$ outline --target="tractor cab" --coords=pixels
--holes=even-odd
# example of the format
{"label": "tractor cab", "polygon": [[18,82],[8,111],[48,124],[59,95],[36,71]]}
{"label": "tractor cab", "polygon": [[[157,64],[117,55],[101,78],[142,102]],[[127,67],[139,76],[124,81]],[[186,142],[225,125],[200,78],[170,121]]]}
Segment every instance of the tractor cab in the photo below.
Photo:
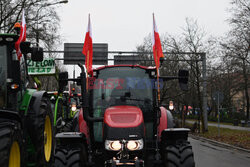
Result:
{"label": "tractor cab", "polygon": [[43,58],[42,50],[40,50],[36,48],[30,48],[30,43],[28,42],[23,42],[20,47],[22,51],[22,53],[26,53],[24,57],[23,55],[19,61],[18,59],[15,47],[15,43],[18,39],[19,36],[14,34],[0,34],[0,107],[1,109],[5,109],[16,110],[18,105],[17,106],[17,102],[21,100],[22,92],[26,87],[28,83],[27,71],[26,62],[26,55],[27,53],[31,53],[31,58],[39,60]]}
{"label": "tractor cab", "polygon": [[16,41],[17,41],[18,37],[17,35],[9,34],[1,34],[0,37],[0,108],[3,109],[10,109],[14,110],[17,106],[16,101],[17,103],[17,94],[21,87],[21,85],[25,79],[25,72],[23,71],[21,74],[21,69],[23,70],[22,66],[24,62],[19,62],[17,56],[16,51],[14,46]]}
{"label": "tractor cab", "polygon": [[[91,111],[90,116],[91,114],[94,118],[103,117],[108,110],[111,115],[115,114],[119,118],[119,114],[123,115],[122,112],[128,112],[126,111],[122,111],[124,107],[128,110],[129,109],[125,107],[130,107],[130,111],[133,113],[132,108],[134,109],[134,112],[141,111],[144,121],[146,128],[146,139],[153,139],[153,125],[155,124],[156,112],[154,112],[154,108],[156,103],[155,92],[156,94],[156,89],[154,89],[154,79],[156,72],[156,68],[151,68],[140,66],[104,66],[104,67],[97,69],[93,71],[93,82],[89,83],[90,97],[93,100],[90,100]],[[94,137],[96,142],[102,142],[102,138],[103,134],[101,133],[103,128],[101,123],[94,123]],[[124,116],[122,120],[126,121]],[[128,115],[127,119],[130,119]]]}

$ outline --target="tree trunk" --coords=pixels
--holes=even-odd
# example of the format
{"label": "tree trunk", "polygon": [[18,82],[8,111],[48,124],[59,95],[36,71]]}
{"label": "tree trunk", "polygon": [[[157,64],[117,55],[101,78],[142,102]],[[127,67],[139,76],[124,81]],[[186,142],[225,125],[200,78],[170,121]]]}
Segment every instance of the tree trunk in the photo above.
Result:
{"label": "tree trunk", "polygon": [[200,82],[199,78],[200,74],[199,76],[200,73],[199,68],[197,60],[195,64],[196,66],[196,76],[197,86],[198,102],[200,110],[201,119],[202,125],[202,133],[206,132],[205,131],[205,127],[203,114],[204,110],[202,104],[202,100],[200,88]]}
{"label": "tree trunk", "polygon": [[246,112],[247,114],[246,119],[249,120],[249,104],[250,106],[249,101],[248,86],[248,76],[246,70],[246,63],[244,58],[243,61],[243,70],[244,84],[244,88],[246,100]]}

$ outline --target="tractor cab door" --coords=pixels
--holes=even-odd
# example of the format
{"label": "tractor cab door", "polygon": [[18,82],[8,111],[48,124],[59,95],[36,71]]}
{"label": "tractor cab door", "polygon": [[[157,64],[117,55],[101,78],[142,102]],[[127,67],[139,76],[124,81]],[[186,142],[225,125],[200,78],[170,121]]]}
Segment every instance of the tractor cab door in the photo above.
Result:
{"label": "tractor cab door", "polygon": [[[18,60],[15,48],[14,47],[14,43],[4,45],[0,45],[0,108],[8,109],[9,110],[16,111],[18,106],[18,101],[21,101],[22,91],[25,87],[25,83],[27,82],[27,76],[25,62],[24,58],[21,59],[21,61]],[[21,71],[22,68],[22,73]]]}
{"label": "tractor cab door", "polygon": [[6,84],[7,74],[7,62],[6,58],[7,52],[7,47],[3,45],[2,47],[0,44],[0,109],[2,108],[6,108],[7,100],[7,88]]}
{"label": "tractor cab door", "polygon": [[[20,61],[18,60],[16,52],[14,45],[10,44],[8,45],[7,46],[7,51],[6,58],[7,64],[6,62],[7,70],[7,77],[6,81],[7,95],[7,108],[11,110],[16,111],[18,107],[18,101],[20,101],[22,100],[17,97],[21,98],[21,94],[20,90],[25,86],[22,84],[21,83],[20,64],[22,62],[23,66],[24,64],[24,60],[22,57],[22,61]],[[23,75],[27,75],[25,74],[23,73]]]}

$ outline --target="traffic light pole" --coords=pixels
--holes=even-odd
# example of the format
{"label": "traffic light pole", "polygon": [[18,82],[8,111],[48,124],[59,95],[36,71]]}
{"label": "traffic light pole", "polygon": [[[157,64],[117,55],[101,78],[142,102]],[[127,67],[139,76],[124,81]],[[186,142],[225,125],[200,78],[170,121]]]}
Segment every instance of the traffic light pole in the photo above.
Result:
{"label": "traffic light pole", "polygon": [[[195,60],[197,61],[201,61],[202,63],[202,82],[203,92],[202,97],[202,112],[204,129],[206,131],[208,131],[207,109],[207,77],[206,72],[207,74],[206,65],[206,53],[202,53],[184,52],[180,52],[176,53],[172,52],[164,52],[164,54],[169,55],[200,55],[200,59]],[[129,54],[134,56],[146,54],[146,55],[150,55],[154,54],[151,52],[147,52],[121,51],[106,51],[108,52],[103,52],[101,53],[116,54],[120,55],[125,54]],[[70,59],[70,60],[62,58],[56,58],[56,60],[60,60],[77,61],[82,61],[84,60],[84,56],[82,56],[82,59]],[[44,51],[44,53],[60,53],[64,54],[65,53],[69,53],[69,51]],[[165,58],[166,61],[194,61],[192,60],[186,59],[174,60],[170,60]],[[128,61],[143,61],[137,57],[136,58],[132,58]],[[145,61],[154,61],[154,59],[145,59],[147,60],[142,60]],[[70,53],[79,53],[79,51],[70,51]],[[114,59],[104,59],[107,60],[116,60]],[[95,61],[95,57],[93,57],[93,61]],[[97,51],[96,51],[97,54],[99,52]],[[93,52],[95,55],[95,51]]]}

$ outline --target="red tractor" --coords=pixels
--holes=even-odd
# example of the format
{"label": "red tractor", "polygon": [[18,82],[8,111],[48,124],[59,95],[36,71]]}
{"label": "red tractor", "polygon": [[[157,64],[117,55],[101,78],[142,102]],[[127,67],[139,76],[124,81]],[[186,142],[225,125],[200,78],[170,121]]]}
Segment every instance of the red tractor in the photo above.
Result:
{"label": "red tractor", "polygon": [[158,86],[162,86],[163,82],[172,79],[179,79],[180,85],[182,89],[187,89],[188,71],[180,70],[178,76],[173,77],[167,76],[158,78],[160,82],[157,82],[157,73],[156,68],[134,65],[120,65],[104,66],[93,70],[93,75],[87,78],[83,66],[80,65],[82,70],[81,76],[77,79],[78,84],[81,84],[82,96],[82,108],[75,116],[72,123],[72,132],[57,133],[56,138],[58,142],[55,153],[55,167],[83,167],[87,166],[102,167],[117,167],[121,166],[150,167],[156,166],[173,167],[195,167],[194,158],[191,144],[187,141],[189,129],[179,128],[174,128],[173,118],[170,112],[163,107],[159,107],[158,96]]}

